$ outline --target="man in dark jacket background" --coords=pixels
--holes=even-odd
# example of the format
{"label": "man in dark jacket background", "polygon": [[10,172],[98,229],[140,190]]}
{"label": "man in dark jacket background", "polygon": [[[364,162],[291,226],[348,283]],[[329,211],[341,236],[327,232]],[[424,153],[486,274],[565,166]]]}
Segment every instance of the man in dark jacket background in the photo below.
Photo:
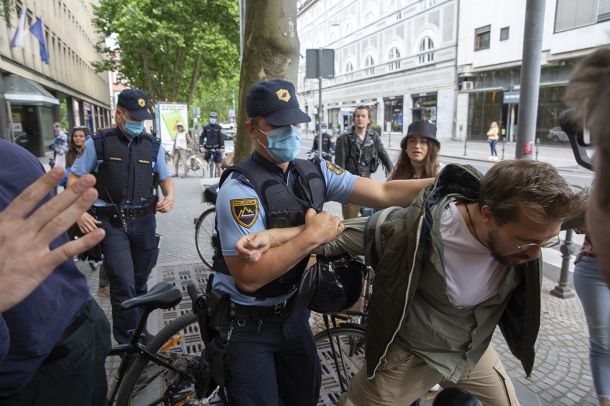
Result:
{"label": "man in dark jacket background", "polygon": [[[353,174],[364,177],[370,177],[377,170],[380,160],[384,167],[387,175],[392,172],[393,165],[389,156],[382,143],[379,135],[370,128],[371,119],[369,109],[365,106],[358,106],[354,112],[354,126],[348,131],[337,138],[335,154],[335,164]],[[360,207],[355,205],[343,205],[343,215],[344,219],[357,217]]]}

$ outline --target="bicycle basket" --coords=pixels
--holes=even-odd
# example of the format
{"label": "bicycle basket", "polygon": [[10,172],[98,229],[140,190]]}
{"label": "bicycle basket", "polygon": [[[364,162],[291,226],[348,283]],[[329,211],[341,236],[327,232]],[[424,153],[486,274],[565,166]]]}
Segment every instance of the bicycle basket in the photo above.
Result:
{"label": "bicycle basket", "polygon": [[216,184],[206,187],[204,191],[204,201],[215,205],[217,199],[219,187],[219,183],[216,183]]}
{"label": "bicycle basket", "polygon": [[316,264],[305,273],[301,279],[299,290],[299,302],[306,303],[308,308],[318,313],[339,313],[353,306],[361,295],[365,270],[365,265],[356,259],[345,257],[334,257],[328,258],[319,256]]}

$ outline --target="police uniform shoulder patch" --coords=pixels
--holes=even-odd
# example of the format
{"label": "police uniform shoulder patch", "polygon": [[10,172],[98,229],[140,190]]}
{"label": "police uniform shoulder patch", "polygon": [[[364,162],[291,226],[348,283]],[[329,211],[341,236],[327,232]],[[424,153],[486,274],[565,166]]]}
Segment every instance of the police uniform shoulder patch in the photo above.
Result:
{"label": "police uniform shoulder patch", "polygon": [[258,217],[259,211],[259,206],[258,199],[254,198],[250,198],[248,199],[233,199],[230,201],[231,207],[231,212],[233,217],[238,224],[246,228],[250,228],[255,222]]}
{"label": "police uniform shoulder patch", "polygon": [[325,161],[327,169],[331,171],[337,175],[340,175],[344,173],[345,171],[344,169],[340,167],[329,161]]}

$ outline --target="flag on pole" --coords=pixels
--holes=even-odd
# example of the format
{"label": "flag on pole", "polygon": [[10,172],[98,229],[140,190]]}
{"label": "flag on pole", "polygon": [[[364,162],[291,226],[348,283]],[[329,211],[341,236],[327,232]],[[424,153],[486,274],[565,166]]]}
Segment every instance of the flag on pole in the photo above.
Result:
{"label": "flag on pole", "polygon": [[36,22],[31,26],[29,31],[38,39],[39,43],[40,51],[40,56],[43,63],[49,64],[45,38],[44,33],[42,22],[40,17],[37,17]]}
{"label": "flag on pole", "polygon": [[24,4],[19,20],[16,30],[13,36],[10,41],[10,48],[20,47],[24,47],[24,35],[27,28],[27,21],[26,16],[27,12],[27,8]]}

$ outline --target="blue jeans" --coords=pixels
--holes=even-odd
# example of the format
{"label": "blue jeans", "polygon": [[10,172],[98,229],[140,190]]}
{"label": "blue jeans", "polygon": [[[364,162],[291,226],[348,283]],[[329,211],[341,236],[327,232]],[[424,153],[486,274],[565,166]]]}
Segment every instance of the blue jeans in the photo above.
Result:
{"label": "blue jeans", "polygon": [[491,153],[492,156],[497,156],[496,146],[497,142],[496,140],[491,140],[487,141],[489,142]]}
{"label": "blue jeans", "polygon": [[596,391],[598,396],[610,397],[610,291],[602,275],[602,271],[596,259],[592,257],[584,256],[576,263],[574,277],[574,285],[583,307],[587,321],[590,337],[590,366]]}

